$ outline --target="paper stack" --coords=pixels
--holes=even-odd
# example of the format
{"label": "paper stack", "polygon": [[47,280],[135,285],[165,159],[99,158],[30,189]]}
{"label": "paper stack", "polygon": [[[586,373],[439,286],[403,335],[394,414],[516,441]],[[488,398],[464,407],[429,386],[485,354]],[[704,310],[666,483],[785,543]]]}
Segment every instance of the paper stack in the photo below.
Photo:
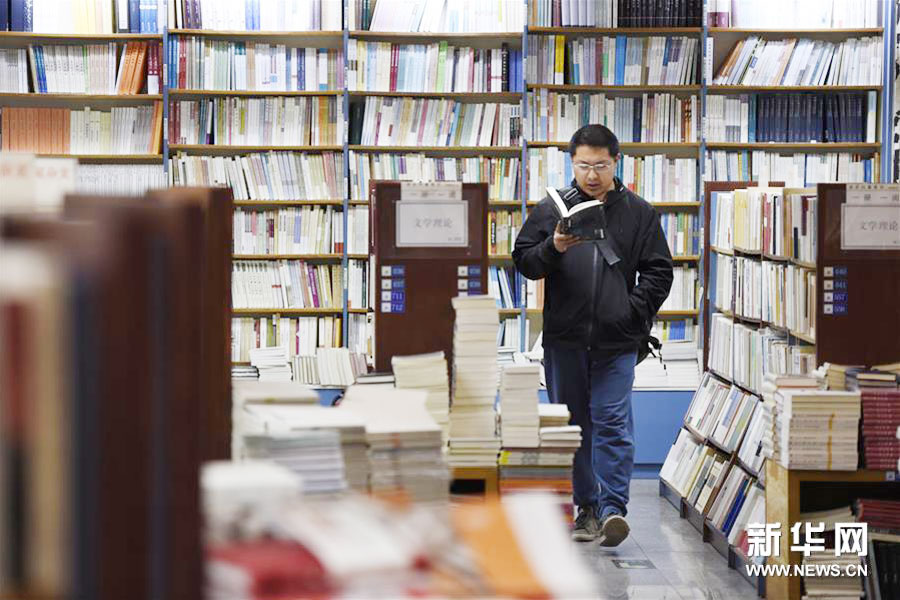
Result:
{"label": "paper stack", "polygon": [[[837,598],[850,598],[857,599],[863,596],[863,580],[858,573],[862,558],[856,554],[844,554],[835,557],[835,549],[831,548],[803,557],[802,564],[807,573],[803,577],[804,586],[806,591],[804,598],[816,599]],[[834,568],[838,571],[840,575],[834,575]],[[812,573],[822,573],[822,575],[812,575]]]}
{"label": "paper stack", "polygon": [[249,365],[233,365],[231,368],[231,375],[233,380],[258,380],[259,376],[259,372],[256,367]]}
{"label": "paper stack", "polygon": [[[688,389],[695,390],[699,386],[700,375],[696,342],[692,341],[673,342],[669,341],[663,343],[660,353],[666,369],[668,388]],[[652,360],[652,356],[644,361]]]}
{"label": "paper stack", "polygon": [[449,384],[446,358],[443,351],[433,353],[409,356],[393,356],[391,362],[394,375],[395,387],[400,388],[421,389],[427,393],[426,408],[434,420],[441,427],[445,441],[449,436]]}
{"label": "paper stack", "polygon": [[640,389],[663,388],[668,387],[668,380],[666,368],[661,360],[652,356],[648,356],[643,362],[636,366],[635,370],[634,387]]}
{"label": "paper stack", "polygon": [[283,346],[277,346],[275,347],[259,348],[250,350],[250,361],[252,366],[258,368],[260,381],[275,381],[288,382],[292,380],[292,373],[287,348]]}
{"label": "paper stack", "polygon": [[289,469],[301,477],[304,492],[310,494],[331,494],[343,492],[347,487],[339,433],[333,430],[304,431],[258,435],[245,435],[244,440],[245,453],[248,458],[270,460]]}
{"label": "paper stack", "polygon": [[455,311],[453,374],[453,399],[450,412],[450,440],[449,463],[454,466],[496,466],[500,441],[496,435],[496,418],[494,410],[499,374],[497,359],[496,337],[499,324],[499,315],[495,300],[490,296],[460,296],[452,299],[452,305]]}
{"label": "paper stack", "polygon": [[900,430],[900,390],[894,389],[863,388],[861,392],[862,404],[862,427],[863,447],[866,467],[871,469],[892,470],[900,468],[900,440],[897,435]]}
{"label": "paper stack", "polygon": [[448,499],[449,485],[449,474],[444,460],[442,431],[425,407],[427,395],[423,390],[400,389],[376,385],[354,385],[348,389],[338,410],[345,410],[357,415],[365,422],[367,439],[369,443],[371,465],[370,486],[371,492],[404,492],[414,501],[442,501]]}
{"label": "paper stack", "polygon": [[512,364],[504,366],[501,375],[500,402],[502,447],[507,448],[537,448],[540,443],[539,429],[540,421],[538,410],[539,365],[516,365]]}
{"label": "paper stack", "polygon": [[367,490],[370,469],[365,424],[361,418],[347,411],[341,411],[336,408],[313,405],[269,404],[249,403],[244,406],[244,427],[252,427],[254,422],[264,434],[287,434],[298,432],[320,430],[332,430],[338,432],[339,436],[346,480],[351,489],[363,492]]}
{"label": "paper stack", "polygon": [[572,470],[574,455],[581,443],[581,429],[578,425],[573,426],[567,425],[570,417],[566,406],[559,404],[539,404],[540,444],[536,449],[515,449],[502,451],[500,459],[500,489],[502,493],[526,490],[548,490],[555,493],[563,513],[570,520],[573,514],[572,497]]}
{"label": "paper stack", "polygon": [[232,381],[232,443],[231,456],[235,459],[245,458],[243,442],[244,435],[260,433],[267,433],[266,429],[246,412],[245,407],[254,404],[287,404],[318,405],[319,399],[318,394],[313,390],[303,385],[291,382],[263,382],[255,380],[251,381]]}
{"label": "paper stack", "polygon": [[856,470],[858,463],[857,443],[860,414],[860,394],[856,392],[831,391],[779,388],[775,395],[776,416],[775,429],[780,464],[789,469],[836,470]]}

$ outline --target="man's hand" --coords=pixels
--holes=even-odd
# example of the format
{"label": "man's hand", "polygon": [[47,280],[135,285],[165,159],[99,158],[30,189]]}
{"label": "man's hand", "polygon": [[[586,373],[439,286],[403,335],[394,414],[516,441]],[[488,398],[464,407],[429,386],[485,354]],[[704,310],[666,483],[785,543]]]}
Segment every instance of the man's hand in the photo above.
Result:
{"label": "man's hand", "polygon": [[582,239],[574,235],[561,233],[560,228],[561,222],[558,222],[554,231],[553,242],[554,246],[558,252],[565,253],[569,248],[582,242]]}

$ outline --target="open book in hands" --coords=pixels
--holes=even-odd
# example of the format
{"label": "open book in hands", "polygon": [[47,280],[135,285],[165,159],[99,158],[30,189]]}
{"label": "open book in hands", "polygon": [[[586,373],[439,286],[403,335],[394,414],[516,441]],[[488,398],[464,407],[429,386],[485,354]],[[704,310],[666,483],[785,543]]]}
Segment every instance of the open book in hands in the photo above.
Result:
{"label": "open book in hands", "polygon": [[571,209],[567,208],[556,189],[547,186],[547,192],[553,200],[561,217],[560,228],[561,233],[573,235],[583,240],[601,240],[605,238],[605,217],[602,204],[599,200],[584,201],[575,205]]}

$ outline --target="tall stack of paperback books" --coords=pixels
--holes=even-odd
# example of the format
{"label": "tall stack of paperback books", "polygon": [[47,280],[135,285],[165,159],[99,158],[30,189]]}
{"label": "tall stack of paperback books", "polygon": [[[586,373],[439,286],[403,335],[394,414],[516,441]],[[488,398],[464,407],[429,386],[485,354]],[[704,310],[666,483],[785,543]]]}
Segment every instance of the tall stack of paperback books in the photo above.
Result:
{"label": "tall stack of paperback books", "polygon": [[789,469],[837,470],[856,470],[858,463],[858,430],[861,411],[860,394],[856,392],[780,388],[775,394],[776,415],[775,420],[775,435],[779,461],[782,466]]}
{"label": "tall stack of paperback books", "polygon": [[437,424],[441,427],[445,441],[449,434],[449,387],[446,357],[442,351],[433,353],[409,356],[393,356],[391,362],[397,388],[410,388],[423,390],[427,393],[426,408]]}
{"label": "tall stack of paperback books", "polygon": [[496,343],[499,324],[499,314],[495,299],[488,295],[474,296],[459,296],[452,299],[452,306],[456,313],[453,342],[453,400],[450,412],[450,439],[449,460],[450,466],[496,467],[500,441],[496,435],[496,420],[494,404],[497,393],[498,372]]}

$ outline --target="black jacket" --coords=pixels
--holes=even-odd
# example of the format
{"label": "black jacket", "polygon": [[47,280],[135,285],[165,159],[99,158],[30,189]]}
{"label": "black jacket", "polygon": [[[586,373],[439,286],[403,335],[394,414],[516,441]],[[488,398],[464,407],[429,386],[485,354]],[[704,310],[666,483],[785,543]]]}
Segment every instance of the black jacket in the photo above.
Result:
{"label": "black jacket", "polygon": [[[604,253],[599,242],[583,242],[560,254],[553,245],[553,233],[560,216],[552,199],[548,196],[532,209],[516,240],[513,256],[517,269],[528,279],[546,279],[543,315],[543,344],[547,347],[583,348],[597,351],[637,349],[639,341],[649,333],[653,318],[668,295],[673,281],[672,259],[656,210],[647,202],[626,188],[616,178],[615,189],[608,192],[604,205],[608,246],[620,260]],[[559,191],[568,207],[589,199],[573,182],[572,186]],[[637,272],[641,278],[635,285]]]}

